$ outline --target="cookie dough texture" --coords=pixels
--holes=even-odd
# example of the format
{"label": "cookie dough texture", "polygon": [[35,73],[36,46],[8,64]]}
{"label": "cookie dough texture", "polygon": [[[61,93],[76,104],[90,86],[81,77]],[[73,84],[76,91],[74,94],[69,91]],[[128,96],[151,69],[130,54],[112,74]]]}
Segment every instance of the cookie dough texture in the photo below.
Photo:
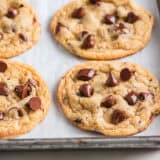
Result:
{"label": "cookie dough texture", "polygon": [[38,40],[39,39],[40,33],[41,28],[37,17],[35,12],[31,5],[29,4],[24,0],[1,0],[0,3],[0,58],[8,58],[13,57],[20,54],[24,52],[33,46]]}
{"label": "cookie dough texture", "polygon": [[[50,96],[47,85],[46,84],[41,78],[37,72],[31,67],[27,65],[21,63],[8,61],[2,61],[7,64],[7,68],[4,73],[4,68],[0,75],[0,82],[1,84],[5,84],[7,87],[7,95],[3,94],[6,90],[2,89],[0,86],[0,137],[1,139],[15,137],[28,132],[30,131],[44,119],[48,111],[50,104]],[[23,90],[17,88],[21,88],[25,83],[25,88],[24,86]],[[28,105],[30,102],[30,107],[32,107],[32,110]],[[20,93],[24,93],[23,94],[22,98]],[[0,65],[0,68],[2,68],[2,65]],[[26,83],[30,83],[27,86]]]}
{"label": "cookie dough texture", "polygon": [[[74,0],[58,11],[53,18],[50,28],[54,38],[64,47],[74,54],[83,58],[90,59],[99,60],[103,60],[114,59],[124,57],[135,53],[142,49],[146,46],[150,39],[153,25],[154,21],[153,17],[150,12],[139,6],[132,0],[101,0],[94,4],[90,4],[95,2],[91,0]],[[87,34],[93,36],[87,39]],[[84,31],[88,33],[84,36]],[[83,43],[87,43],[87,47],[85,44],[85,47]],[[107,20],[104,20],[106,16]]]}
{"label": "cookie dough texture", "polygon": [[[126,136],[135,134],[140,132],[144,130],[148,127],[152,120],[155,115],[159,113],[160,105],[160,92],[159,83],[153,75],[145,69],[138,65],[133,63],[119,62],[108,62],[102,61],[100,62],[96,61],[88,62],[78,65],[73,68],[64,76],[60,82],[58,90],[58,97],[60,105],[65,115],[73,124],[82,129],[90,131],[95,131],[103,134],[107,136]],[[129,105],[126,100],[126,95],[134,91],[137,95],[146,92],[151,94],[145,99],[143,96],[134,104]],[[83,69],[91,69],[96,72],[95,76],[89,80],[85,79],[81,80],[77,79],[79,71]],[[94,90],[93,95],[89,97],[80,95],[80,86],[85,84],[89,84]],[[122,81],[120,78],[120,73],[123,68],[128,68],[132,73],[132,77],[127,81]],[[118,82],[115,86],[111,87],[106,86],[107,77],[109,76],[110,72]],[[112,101],[112,106],[101,106],[104,99],[109,96],[113,96],[117,102]],[[134,98],[129,100],[135,100],[135,96]],[[122,114],[116,113],[120,111]],[[131,103],[133,101],[128,101]],[[85,91],[89,91],[89,89]]]}

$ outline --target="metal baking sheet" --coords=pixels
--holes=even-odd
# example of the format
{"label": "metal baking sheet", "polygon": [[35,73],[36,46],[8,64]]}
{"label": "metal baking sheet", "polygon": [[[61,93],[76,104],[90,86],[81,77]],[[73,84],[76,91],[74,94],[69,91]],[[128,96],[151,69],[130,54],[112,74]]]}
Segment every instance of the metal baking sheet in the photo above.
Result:
{"label": "metal baking sheet", "polygon": [[[27,52],[19,56],[11,59],[20,62],[26,63],[34,67],[42,76],[47,83],[52,94],[52,104],[49,112],[45,120],[29,133],[15,139],[11,140],[0,140],[0,150],[45,149],[75,149],[106,148],[160,148],[160,116],[155,119],[149,128],[145,131],[135,136],[123,138],[108,138],[98,134],[82,131],[75,127],[70,124],[65,118],[57,102],[56,97],[56,92],[58,83],[61,78],[70,68],[79,63],[85,61],[81,59],[70,54],[59,45],[53,40],[49,31],[49,25],[51,20],[54,13],[64,5],[71,0],[28,0],[36,10],[42,26],[42,35],[39,43]],[[147,47],[139,53],[129,57],[119,60],[122,61],[130,61],[135,62],[144,66],[147,68],[157,76],[157,78],[160,78],[160,69],[159,65],[160,57],[160,47],[159,43],[160,29],[160,22],[158,9],[157,5],[156,0],[135,0],[140,4],[152,12],[155,17],[155,25],[151,41]]]}

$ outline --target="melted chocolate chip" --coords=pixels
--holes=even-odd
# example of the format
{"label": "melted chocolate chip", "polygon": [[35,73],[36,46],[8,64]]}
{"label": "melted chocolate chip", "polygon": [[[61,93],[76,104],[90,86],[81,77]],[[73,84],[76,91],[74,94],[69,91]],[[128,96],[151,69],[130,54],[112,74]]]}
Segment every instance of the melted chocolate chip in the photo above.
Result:
{"label": "melted chocolate chip", "polygon": [[87,84],[82,84],[84,85],[81,85],[79,89],[80,95],[80,96],[85,97],[91,97],[93,95],[94,91],[94,90],[91,85]]}
{"label": "melted chocolate chip", "polygon": [[136,93],[132,91],[133,92],[130,92],[127,96],[126,94],[125,99],[129,105],[135,105],[138,99],[137,98],[137,94]]}
{"label": "melted chocolate chip", "polygon": [[15,87],[15,91],[14,89],[16,95],[22,99],[30,95],[31,91],[32,91],[31,84],[28,80],[24,85],[20,85]]}
{"label": "melted chocolate chip", "polygon": [[2,82],[0,84],[0,96],[8,96],[8,88],[6,84]]}
{"label": "melted chocolate chip", "polygon": [[83,69],[79,71],[77,75],[77,79],[85,81],[91,80],[95,75],[97,73],[92,69]]}
{"label": "melted chocolate chip", "polygon": [[10,8],[9,7],[8,12],[6,16],[9,18],[15,18],[18,14],[18,10],[14,8]]}
{"label": "melted chocolate chip", "polygon": [[99,4],[100,2],[100,0],[89,0],[91,4]]}
{"label": "melted chocolate chip", "polygon": [[27,42],[28,41],[28,37],[24,34],[23,33],[19,33],[19,37],[22,41]]}
{"label": "melted chocolate chip", "polygon": [[150,97],[154,96],[150,93],[148,92],[141,92],[140,94],[139,92],[138,98],[140,101],[144,101],[145,100],[149,97]]}
{"label": "melted chocolate chip", "polygon": [[108,75],[108,80],[107,78],[106,85],[109,87],[114,87],[118,85],[118,82],[114,75],[110,72]]}
{"label": "melted chocolate chip", "polygon": [[81,40],[89,34],[89,32],[87,31],[83,31],[79,34],[79,38],[78,36],[79,40]]}
{"label": "melted chocolate chip", "polygon": [[102,107],[110,108],[116,104],[118,102],[116,100],[113,96],[109,96],[105,98],[105,99],[101,104]]}
{"label": "melted chocolate chip", "polygon": [[112,113],[111,118],[111,123],[115,124],[116,125],[119,123],[123,122],[126,118],[127,120],[127,118],[126,114],[122,111],[118,110],[116,110]]}
{"label": "melted chocolate chip", "polygon": [[33,111],[35,111],[41,108],[41,99],[38,97],[34,97],[30,99],[28,103],[29,108]]}
{"label": "melted chocolate chip", "polygon": [[72,14],[73,19],[74,18],[78,18],[79,19],[84,17],[86,13],[84,8],[82,7],[79,8],[75,10],[74,11]]}
{"label": "melted chocolate chip", "polygon": [[6,71],[8,67],[6,63],[4,61],[0,61],[0,72],[5,72]]}
{"label": "melted chocolate chip", "polygon": [[77,118],[77,119],[74,120],[74,122],[79,124],[83,121],[82,120]]}
{"label": "melted chocolate chip", "polygon": [[132,72],[127,68],[123,68],[125,69],[122,69],[120,73],[120,77],[122,81],[126,81],[130,80],[132,76]]}
{"label": "melted chocolate chip", "polygon": [[93,48],[95,44],[95,40],[93,34],[92,36],[91,34],[87,36],[84,41],[82,45],[82,48],[85,49],[89,49]]}
{"label": "melted chocolate chip", "polygon": [[125,22],[133,24],[134,23],[138,20],[139,20],[139,17],[132,12],[131,12],[129,13],[128,14],[126,18],[125,17]]}
{"label": "melted chocolate chip", "polygon": [[5,116],[5,113],[4,112],[0,112],[0,120],[3,120]]}
{"label": "melted chocolate chip", "polygon": [[104,23],[108,24],[109,25],[116,23],[116,16],[114,15],[106,15],[104,18]]}
{"label": "melted chocolate chip", "polygon": [[18,113],[19,117],[23,117],[25,114],[25,113],[24,109],[18,109]]}
{"label": "melted chocolate chip", "polygon": [[58,34],[60,31],[61,27],[65,27],[62,23],[58,22],[56,26],[55,33],[56,34]]}

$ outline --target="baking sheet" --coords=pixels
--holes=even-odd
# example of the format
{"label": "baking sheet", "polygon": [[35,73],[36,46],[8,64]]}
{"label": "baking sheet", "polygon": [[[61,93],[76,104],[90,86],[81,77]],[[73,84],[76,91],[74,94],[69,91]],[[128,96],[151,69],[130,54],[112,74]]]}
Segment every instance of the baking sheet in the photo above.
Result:
{"label": "baking sheet", "polygon": [[[49,29],[50,20],[51,20],[54,13],[70,0],[28,0],[37,11],[38,16],[42,27],[42,34],[39,43],[27,52],[19,56],[11,59],[18,61],[28,64],[32,66],[40,73],[43,78],[47,83],[52,94],[52,103],[48,114],[45,120],[29,133],[22,136],[17,139],[36,139],[59,138],[69,138],[97,137],[103,137],[103,136],[93,133],[82,131],[75,127],[70,124],[65,118],[57,102],[56,97],[56,92],[58,83],[61,78],[70,68],[79,63],[85,61],[70,54],[56,43],[51,36]],[[147,68],[151,71],[160,79],[160,46],[159,42],[160,30],[159,16],[157,7],[156,0],[135,0],[140,4],[147,8],[152,12],[155,17],[155,26],[152,38],[150,44],[142,51],[134,55],[127,58],[121,59],[121,61],[132,61],[142,65]],[[159,124],[160,120],[160,116],[155,119],[151,126],[145,131],[137,136],[151,136],[160,135],[160,126]]]}

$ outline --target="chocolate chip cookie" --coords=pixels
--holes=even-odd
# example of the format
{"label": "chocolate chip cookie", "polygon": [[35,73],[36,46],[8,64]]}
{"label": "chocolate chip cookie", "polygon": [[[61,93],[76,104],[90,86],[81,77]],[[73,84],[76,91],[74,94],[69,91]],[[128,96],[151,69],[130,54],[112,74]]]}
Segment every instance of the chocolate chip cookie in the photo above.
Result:
{"label": "chocolate chip cookie", "polygon": [[30,48],[38,41],[40,33],[40,25],[34,10],[25,0],[1,0],[0,3],[0,58],[7,58],[15,56],[29,49]]}
{"label": "chocolate chip cookie", "polygon": [[91,131],[95,131],[103,134],[109,136],[126,136],[135,134],[140,132],[147,128],[151,122],[152,118],[159,113],[160,109],[160,89],[158,80],[149,72],[145,69],[138,65],[133,63],[123,62],[117,62],[94,61],[90,62],[87,62],[79,65],[70,70],[62,79],[59,85],[58,92],[58,98],[63,111],[66,117],[75,125],[82,129]]}
{"label": "chocolate chip cookie", "polygon": [[24,133],[28,132],[44,119],[48,111],[50,104],[50,97],[48,89],[45,83],[37,73],[34,69],[27,65],[15,62],[0,60],[0,139],[2,138],[6,138],[15,137]]}
{"label": "chocolate chip cookie", "polygon": [[135,4],[133,0],[79,0],[77,1],[73,1],[57,12],[53,19],[51,23],[51,31],[54,37],[58,42],[72,53],[83,58],[99,60],[103,60],[114,59],[124,57],[133,54],[142,49],[146,46],[151,36],[152,29],[153,25],[153,16],[146,10],[139,6]]}

